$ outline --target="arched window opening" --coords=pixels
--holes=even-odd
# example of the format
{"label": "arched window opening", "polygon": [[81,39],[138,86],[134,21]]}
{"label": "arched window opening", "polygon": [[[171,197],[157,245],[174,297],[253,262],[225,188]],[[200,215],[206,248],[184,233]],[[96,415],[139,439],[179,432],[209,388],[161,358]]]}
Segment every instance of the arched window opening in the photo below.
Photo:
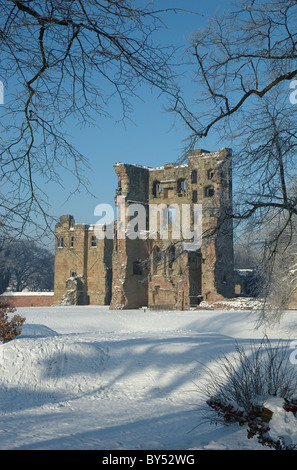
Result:
{"label": "arched window opening", "polygon": [[171,225],[175,223],[176,221],[177,214],[176,213],[176,208],[172,207],[171,206],[168,210],[168,224]]}
{"label": "arched window opening", "polygon": [[177,192],[179,196],[181,196],[185,193],[186,189],[186,182],[184,178],[181,178],[177,180]]}
{"label": "arched window opening", "polygon": [[211,186],[209,186],[205,188],[205,197],[213,197],[214,195],[214,188]]}
{"label": "arched window opening", "polygon": [[153,182],[152,193],[154,197],[159,197],[161,192],[161,185],[159,181],[156,180]]}
{"label": "arched window opening", "polygon": [[213,169],[209,169],[207,173],[208,179],[211,180],[212,180],[214,175],[214,171]]}
{"label": "arched window opening", "polygon": [[97,238],[96,236],[92,236],[91,239],[91,247],[97,247]]}
{"label": "arched window opening", "polygon": [[133,274],[136,275],[141,275],[143,274],[143,270],[142,265],[140,260],[138,260],[133,262]]}

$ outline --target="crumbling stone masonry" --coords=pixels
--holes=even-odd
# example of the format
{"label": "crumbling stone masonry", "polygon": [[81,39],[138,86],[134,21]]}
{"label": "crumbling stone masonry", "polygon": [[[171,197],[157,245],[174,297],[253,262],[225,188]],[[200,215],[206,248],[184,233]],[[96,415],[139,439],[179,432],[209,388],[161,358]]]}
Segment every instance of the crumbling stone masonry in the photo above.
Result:
{"label": "crumbling stone masonry", "polygon": [[71,304],[84,305],[89,304],[102,305],[110,303],[111,293],[110,289],[111,285],[111,278],[113,241],[106,239],[98,240],[94,234],[94,226],[85,224],[76,224],[71,215],[62,215],[59,221],[56,225],[55,232],[56,236],[55,257],[55,265],[54,304]]}
{"label": "crumbling stone masonry", "polygon": [[[199,304],[200,300],[215,301],[234,296],[233,259],[233,227],[230,215],[232,211],[232,150],[224,148],[216,152],[210,152],[203,150],[194,150],[188,156],[188,162],[182,165],[168,164],[158,168],[153,168],[122,163],[118,163],[114,166],[118,179],[116,195],[124,197],[125,204],[126,225],[131,218],[127,209],[133,204],[139,204],[146,208],[146,225],[143,236],[132,239],[128,237],[118,238],[116,226],[113,239],[96,239],[94,226],[75,224],[72,216],[62,216],[56,227],[55,296],[55,303],[60,303],[67,298],[66,281],[72,303],[87,304],[110,305],[110,309],[138,308],[146,306],[157,309],[185,309]],[[195,204],[202,204],[202,225],[203,241],[200,249],[194,251],[184,250],[184,238],[176,239],[173,235],[171,218],[175,216],[174,210],[179,209],[182,213],[183,205],[191,206],[191,212]],[[151,233],[150,206],[164,204],[173,210],[169,214],[168,237],[162,237],[159,218],[153,238]],[[193,215],[190,220],[191,230],[194,225]]]}

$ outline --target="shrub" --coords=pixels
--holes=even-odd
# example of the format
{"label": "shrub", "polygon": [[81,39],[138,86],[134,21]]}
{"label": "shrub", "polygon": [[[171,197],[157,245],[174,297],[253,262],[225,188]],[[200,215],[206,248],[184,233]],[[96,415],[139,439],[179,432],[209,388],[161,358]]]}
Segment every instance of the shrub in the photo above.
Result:
{"label": "shrub", "polygon": [[270,412],[261,406],[253,406],[248,413],[229,404],[228,406],[224,404],[219,400],[208,400],[207,404],[220,416],[225,424],[237,423],[240,426],[247,426],[247,438],[250,439],[255,436],[262,445],[276,448],[279,446],[279,442],[275,442],[270,437],[268,433],[270,429],[265,416],[265,412]]}
{"label": "shrub", "polygon": [[12,316],[11,315],[15,313],[16,309],[12,306],[8,300],[0,296],[0,340],[1,342],[10,340],[15,337],[21,334],[22,327],[26,319],[20,315],[16,314]]}
{"label": "shrub", "polygon": [[[236,423],[247,428],[247,438],[256,436],[260,444],[277,449],[289,449],[281,440],[275,442],[269,435],[269,422],[273,413],[264,406],[266,400],[272,396],[283,398],[283,407],[285,411],[290,411],[297,415],[297,401],[295,397],[297,393],[297,371],[290,362],[288,351],[288,345],[280,342],[273,346],[266,336],[259,346],[252,343],[248,351],[236,344],[236,352],[230,355],[225,354],[213,363],[211,367],[205,367],[206,375],[204,382],[199,388],[204,397],[208,406],[213,413],[209,419],[212,422],[227,424]],[[296,443],[290,447],[296,449]]]}
{"label": "shrub", "polygon": [[259,346],[252,342],[249,351],[247,351],[237,343],[235,353],[230,355],[225,354],[216,361],[211,368],[205,367],[206,375],[205,383],[203,386],[203,394],[208,399],[218,399],[226,404],[235,404],[246,412],[249,412],[254,406],[261,405],[270,396],[282,397],[285,400],[291,400],[297,393],[297,369],[293,367],[290,361],[288,353],[288,345],[279,341],[276,345],[272,345],[266,336]]}

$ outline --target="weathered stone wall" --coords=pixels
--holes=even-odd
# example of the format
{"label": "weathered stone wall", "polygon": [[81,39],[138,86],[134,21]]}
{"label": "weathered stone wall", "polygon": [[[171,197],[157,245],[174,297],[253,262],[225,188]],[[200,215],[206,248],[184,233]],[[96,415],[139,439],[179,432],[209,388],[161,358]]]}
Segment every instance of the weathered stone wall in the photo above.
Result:
{"label": "weathered stone wall", "polygon": [[[177,261],[173,266],[171,276],[168,278],[168,273],[162,273],[156,281],[160,283],[165,282],[166,277],[174,284],[176,292],[175,297],[179,299],[185,296],[186,300],[178,301],[179,305],[190,305],[202,297],[206,299],[217,300],[234,295],[233,269],[233,231],[232,220],[228,216],[232,210],[232,157],[230,149],[222,149],[217,152],[209,152],[202,150],[195,150],[188,156],[188,164],[178,166],[174,164],[168,164],[163,167],[150,170],[150,183],[149,200],[150,204],[156,204],[177,205],[182,215],[182,204],[202,204],[203,217],[202,221],[203,243],[198,253],[189,253],[188,261],[182,271]],[[183,280],[181,285],[187,284],[188,293],[183,289],[181,295],[180,288],[181,281],[177,282],[176,275]],[[174,297],[168,288],[168,303],[172,302]],[[160,294],[165,291],[166,287],[160,285]],[[153,287],[153,279],[149,285]],[[169,243],[166,249],[171,248]],[[163,249],[167,243],[163,243]],[[150,297],[152,303],[154,298]]]}
{"label": "weathered stone wall", "polygon": [[[110,304],[111,309],[165,306],[182,309],[195,305],[201,300],[215,301],[234,296],[233,259],[233,231],[232,220],[229,216],[232,210],[232,157],[230,149],[222,149],[216,152],[208,152],[204,150],[194,150],[189,155],[187,164],[179,165],[169,163],[157,169],[122,163],[118,163],[114,166],[118,179],[116,194],[124,199],[124,217],[115,226],[115,240],[98,240],[96,246],[92,246],[94,226],[74,224],[73,216],[62,216],[56,227],[55,296],[55,303],[60,303],[65,291],[65,282],[71,275],[80,276],[80,296],[76,297],[76,302],[99,304]],[[194,204],[202,204],[202,223],[203,241],[201,249],[192,252],[183,250],[183,238],[174,238],[171,225],[169,225],[168,239],[161,236],[160,219],[154,226],[149,208],[155,204],[175,207],[179,210],[182,220],[183,204],[190,205],[193,213]],[[131,204],[139,204],[145,208],[146,222],[143,228],[143,238],[129,239],[126,235],[129,222],[135,215],[127,212]],[[65,246],[59,247],[59,239],[62,235]],[[193,217],[191,217],[189,229],[193,230]],[[155,238],[150,231],[153,225],[155,230]]]}
{"label": "weathered stone wall", "polygon": [[65,290],[66,292],[66,283],[67,279],[79,276],[81,279],[81,287],[82,291],[80,297],[80,303],[87,303],[86,290],[86,286],[87,264],[86,266],[87,258],[86,254],[87,248],[87,226],[83,224],[79,224],[75,225],[74,218],[70,215],[65,215],[60,217],[60,222],[56,223],[55,238],[55,275],[54,290],[55,294],[54,301],[55,304],[60,304],[64,298]]}
{"label": "weathered stone wall", "polygon": [[119,163],[114,166],[118,179],[118,187],[116,192],[117,196],[125,197],[125,212],[123,232],[124,238],[121,238],[122,231],[118,236],[118,230],[120,227],[116,225],[113,255],[113,275],[112,288],[111,309],[128,308],[138,308],[143,306],[147,306],[147,282],[148,271],[142,263],[149,257],[149,246],[147,240],[138,238],[132,240],[126,236],[126,231],[129,221],[133,214],[129,216],[127,209],[132,204],[141,204],[146,210],[148,207],[148,192],[149,170],[139,166]]}
{"label": "weathered stone wall", "polygon": [[[89,304],[102,305],[109,304],[111,296],[112,260],[113,241],[106,238],[98,239],[93,226],[84,224],[75,224],[72,216],[68,215],[66,216],[61,216],[60,221],[56,226],[55,272],[55,284],[54,288],[55,292],[55,304],[65,303],[69,297],[69,292],[72,300],[68,301],[80,305]],[[70,292],[74,290],[75,294]]]}
{"label": "weathered stone wall", "polygon": [[[232,297],[234,293],[233,270],[233,232],[232,219],[228,217],[232,210],[232,155],[230,149],[222,149],[217,152],[208,152],[204,150],[193,150],[189,156],[189,169],[197,171],[197,183],[192,185],[192,190],[197,190],[197,201],[202,204],[203,214],[203,244],[201,249],[202,261],[202,285],[201,294],[205,300],[219,300],[224,297]],[[211,191],[213,188],[213,195]]]}
{"label": "weathered stone wall", "polygon": [[110,303],[111,295],[112,265],[112,261],[113,241],[106,238],[96,240],[96,246],[92,246],[92,237],[96,237],[96,232],[94,231],[94,227],[89,227],[88,232],[87,266],[87,288],[88,304],[106,305]]}
{"label": "weathered stone wall", "polygon": [[113,275],[111,309],[138,308],[148,305],[148,277],[149,273],[145,262],[149,257],[149,243],[145,240],[138,239],[132,240],[127,238],[118,240],[117,245],[113,253]]}

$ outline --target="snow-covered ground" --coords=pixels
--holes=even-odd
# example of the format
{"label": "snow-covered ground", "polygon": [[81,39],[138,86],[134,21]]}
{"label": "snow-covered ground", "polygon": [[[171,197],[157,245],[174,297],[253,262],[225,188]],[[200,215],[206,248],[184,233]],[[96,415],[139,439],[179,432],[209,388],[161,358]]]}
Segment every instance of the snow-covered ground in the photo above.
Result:
{"label": "snow-covered ground", "polygon": [[[17,312],[27,318],[21,335],[0,347],[0,450],[16,449],[109,450],[150,450],[221,449],[225,450],[264,449],[255,438],[247,440],[245,429],[236,426],[218,427],[202,421],[203,413],[203,401],[197,389],[203,364],[209,365],[222,354],[234,351],[235,341],[248,347],[251,339],[262,339],[265,332],[255,327],[256,312],[207,310],[178,312],[126,311],[111,311],[106,307],[89,306],[85,307],[62,306],[41,308],[19,308]],[[291,311],[286,314],[281,324],[266,331],[270,339],[286,339],[295,340],[297,335],[297,312]]]}

